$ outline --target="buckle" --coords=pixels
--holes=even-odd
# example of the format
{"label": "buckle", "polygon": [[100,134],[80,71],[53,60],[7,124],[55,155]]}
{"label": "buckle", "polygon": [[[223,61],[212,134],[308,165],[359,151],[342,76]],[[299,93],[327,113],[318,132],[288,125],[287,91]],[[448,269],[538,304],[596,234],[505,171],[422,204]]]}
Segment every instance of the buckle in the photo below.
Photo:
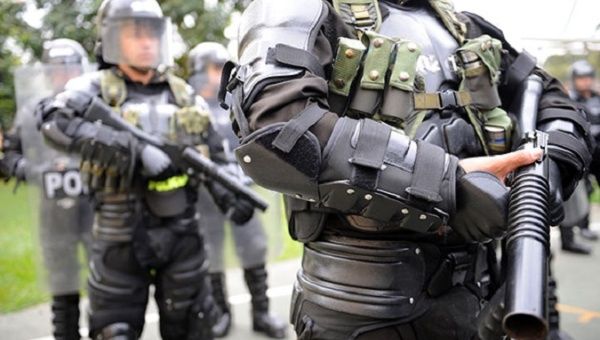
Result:
{"label": "buckle", "polygon": [[439,93],[441,108],[442,109],[454,109],[458,108],[458,104],[456,96],[456,92],[452,90],[446,90],[439,92]]}

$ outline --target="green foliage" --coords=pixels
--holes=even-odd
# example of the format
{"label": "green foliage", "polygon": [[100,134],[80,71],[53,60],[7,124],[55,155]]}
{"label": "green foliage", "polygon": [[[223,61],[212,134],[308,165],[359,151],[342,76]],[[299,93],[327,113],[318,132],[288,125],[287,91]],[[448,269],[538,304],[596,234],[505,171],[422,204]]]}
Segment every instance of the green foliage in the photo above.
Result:
{"label": "green foliage", "polygon": [[[14,68],[24,62],[23,54],[29,54],[34,61],[41,56],[44,40],[59,38],[69,38],[80,42],[93,58],[93,51],[96,39],[95,14],[102,0],[36,0],[32,1],[16,0],[0,0],[0,122],[5,128],[9,125],[15,112],[14,91],[12,73]],[[224,29],[229,23],[229,18],[232,11],[241,9],[249,0],[219,0],[213,8],[205,9],[205,1],[175,0],[159,0],[164,13],[172,19],[185,43],[189,49],[203,41],[211,41],[224,42],[225,38],[223,34]],[[39,28],[32,27],[23,20],[23,16],[26,11],[28,2],[33,3],[46,13]],[[185,56],[178,61],[179,65],[185,65]],[[182,75],[185,75],[185,68],[182,68]],[[8,44],[16,48],[7,48]]]}

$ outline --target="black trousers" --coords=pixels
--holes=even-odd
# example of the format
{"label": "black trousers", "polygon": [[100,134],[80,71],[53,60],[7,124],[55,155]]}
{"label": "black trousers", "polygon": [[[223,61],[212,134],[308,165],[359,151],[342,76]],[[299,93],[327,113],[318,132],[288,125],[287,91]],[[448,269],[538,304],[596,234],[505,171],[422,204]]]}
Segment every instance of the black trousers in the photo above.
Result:
{"label": "black trousers", "polygon": [[210,329],[210,321],[208,317],[216,308],[211,296],[211,289],[207,274],[208,268],[202,238],[199,233],[197,225],[185,228],[186,232],[175,232],[169,226],[152,229],[152,234],[145,232],[144,226],[137,225],[134,241],[124,242],[109,241],[96,239],[93,245],[90,264],[89,290],[90,304],[90,333],[93,337],[106,327],[116,323],[127,323],[138,335],[142,332],[150,285],[155,284],[155,298],[160,312],[160,331],[163,339],[188,339],[191,333],[198,334],[198,329]]}

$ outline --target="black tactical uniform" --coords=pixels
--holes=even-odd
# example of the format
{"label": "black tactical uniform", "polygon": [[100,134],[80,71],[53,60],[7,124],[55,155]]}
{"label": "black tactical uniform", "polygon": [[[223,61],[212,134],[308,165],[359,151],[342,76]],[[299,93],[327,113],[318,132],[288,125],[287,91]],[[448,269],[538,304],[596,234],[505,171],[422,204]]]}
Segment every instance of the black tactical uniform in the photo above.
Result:
{"label": "black tactical uniform", "polygon": [[[269,300],[267,296],[267,273],[266,269],[267,239],[263,226],[258,215],[254,215],[252,219],[243,225],[234,225],[232,232],[237,257],[244,271],[245,280],[252,297],[252,309],[253,329],[274,338],[284,338],[286,334],[287,324],[276,317],[269,315]],[[213,126],[227,141],[226,152],[233,158],[232,151],[239,143],[232,129],[228,111],[224,110],[219,104],[217,96],[218,84],[216,80],[220,80],[220,71],[229,58],[229,54],[223,45],[213,42],[205,42],[197,45],[189,52],[188,59],[190,75],[188,81],[198,95],[202,96],[208,103],[213,119]],[[215,204],[206,199],[200,199],[198,206],[201,218],[201,222],[206,240],[206,248],[210,266],[209,270],[214,298],[223,312],[221,317],[213,328],[216,337],[227,336],[232,322],[230,305],[227,301],[224,268],[225,217]],[[236,162],[230,165],[232,173],[237,173],[246,180],[248,185],[252,184],[251,180],[242,173]],[[208,197],[208,191],[200,189],[200,197]]]}
{"label": "black tactical uniform", "polygon": [[53,330],[53,336],[57,339],[79,339],[79,315],[80,265],[78,248],[82,245],[87,255],[90,249],[93,218],[93,207],[81,181],[78,170],[79,161],[76,157],[48,148],[36,126],[35,111],[40,110],[49,103],[51,97],[40,100],[41,96],[54,95],[64,90],[64,85],[68,80],[79,76],[89,68],[87,54],[80,44],[70,39],[55,39],[44,43],[41,64],[19,68],[15,73],[18,104],[18,110],[13,131],[7,135],[3,146],[5,154],[0,163],[6,170],[7,175],[39,187],[39,194],[32,198],[38,203],[39,223],[38,230],[49,291],[52,297],[51,307]]}
{"label": "black tactical uniform", "polygon": [[[100,34],[97,55],[101,62],[101,70],[71,81],[66,88],[44,111],[41,117],[43,134],[57,147],[82,154],[81,171],[95,198],[97,212],[90,266],[89,288],[90,302],[90,336],[94,339],[137,339],[142,331],[150,284],[155,284],[155,297],[160,313],[160,330],[163,339],[212,339],[211,325],[220,312],[213,299],[207,274],[208,267],[195,209],[199,179],[173,164],[169,156],[156,147],[138,141],[128,132],[118,131],[101,123],[85,121],[81,117],[90,112],[118,112],[125,120],[147,133],[183,145],[195,146],[216,160],[223,158],[222,138],[211,127],[207,106],[183,80],[163,71],[172,61],[169,54],[170,24],[155,1],[106,0],[101,5],[98,16]],[[206,183],[226,209],[232,209],[231,218],[242,224],[252,216],[253,207],[216,183]],[[154,73],[146,85],[132,80],[122,71],[121,65],[128,66],[143,74]],[[136,44],[133,52],[127,49],[126,43]]]}
{"label": "black tactical uniform", "polygon": [[[561,226],[561,236],[563,245],[563,249],[581,253],[591,253],[591,248],[575,241],[573,226],[578,226],[582,237],[589,240],[598,240],[598,234],[589,229],[589,195],[592,189],[592,185],[590,177],[586,176],[580,183],[575,192],[569,201],[565,202],[565,211],[566,217]],[[586,112],[590,121],[590,132],[596,144],[594,155],[590,169],[590,174],[594,176],[598,182],[600,178],[600,164],[598,150],[597,146],[600,141],[600,95],[591,88],[578,90],[575,86],[576,79],[589,78],[591,87],[596,78],[593,66],[583,59],[574,63],[571,68],[571,75],[572,87],[570,94],[572,99],[582,105]]]}
{"label": "black tactical uniform", "polygon": [[470,339],[476,335],[476,317],[495,285],[489,261],[489,240],[504,233],[507,189],[493,176],[480,172],[465,174],[458,165],[458,158],[506,152],[518,146],[518,130],[508,112],[518,97],[519,84],[532,72],[543,79],[538,128],[550,134],[554,222],[560,218],[560,197],[568,197],[590,160],[585,117],[572,104],[557,81],[538,68],[528,55],[518,53],[505,41],[501,31],[474,14],[454,12],[451,2],[444,0],[416,1],[296,1],[258,0],[251,3],[242,18],[239,35],[240,64],[227,86],[234,98],[231,104],[242,144],[235,152],[245,172],[259,184],[286,194],[290,235],[304,244],[303,267],[298,273],[292,300],[291,320],[300,339]]}

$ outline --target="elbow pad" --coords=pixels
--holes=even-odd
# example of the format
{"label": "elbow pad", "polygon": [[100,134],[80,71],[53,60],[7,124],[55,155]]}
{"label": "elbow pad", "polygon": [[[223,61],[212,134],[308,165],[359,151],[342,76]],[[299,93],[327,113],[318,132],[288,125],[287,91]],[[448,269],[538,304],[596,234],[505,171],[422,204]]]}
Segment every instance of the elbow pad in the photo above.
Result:
{"label": "elbow pad", "polygon": [[[322,153],[318,140],[308,129],[298,128],[303,124],[296,118],[286,123],[276,123],[254,132],[242,141],[242,145],[236,151],[236,155],[245,173],[254,179],[256,183],[267,188],[340,212],[357,215],[421,232],[427,232],[447,223],[449,215],[453,214],[455,209],[455,186],[459,159],[446,153],[439,147],[423,142],[414,142],[407,137],[391,129],[388,125],[367,119],[359,120],[344,118],[339,119],[327,144]],[[306,110],[299,117],[310,116]]]}

